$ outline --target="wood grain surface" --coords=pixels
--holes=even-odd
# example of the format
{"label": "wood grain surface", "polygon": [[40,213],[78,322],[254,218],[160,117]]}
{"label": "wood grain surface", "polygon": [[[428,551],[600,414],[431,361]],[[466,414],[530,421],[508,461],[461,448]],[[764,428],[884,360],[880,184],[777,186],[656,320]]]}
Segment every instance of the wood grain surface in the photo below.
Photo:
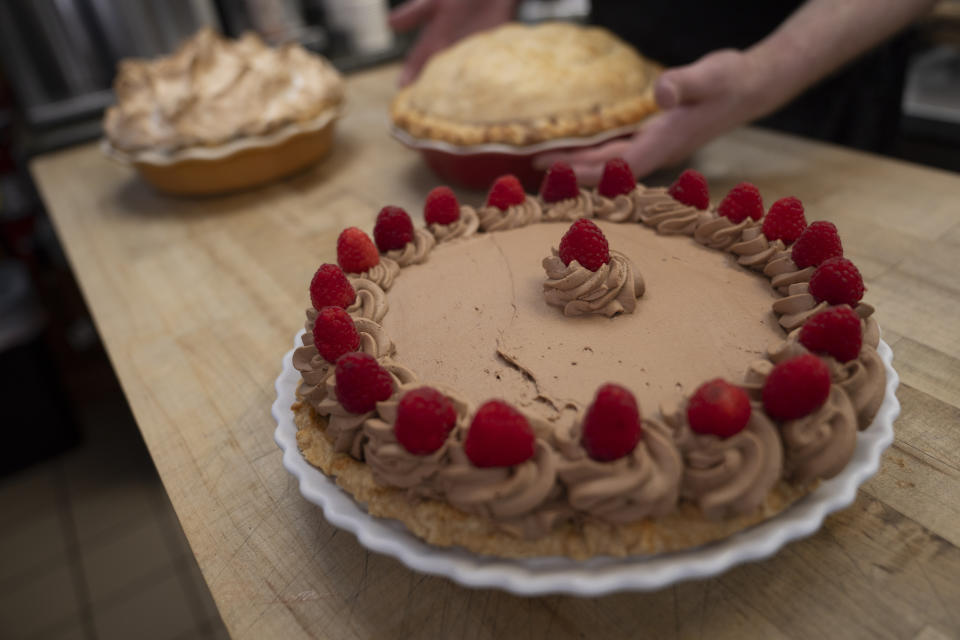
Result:
{"label": "wood grain surface", "polygon": [[836,222],[848,255],[859,265],[902,380],[896,442],[885,455],[881,471],[863,487],[854,506],[829,518],[816,536],[788,545],[772,559],[736,568],[715,579],[686,583],[654,593],[579,599],[571,597],[520,598],[494,590],[471,590],[408,570],[395,560],[365,551],[353,536],[326,523],[319,509],[302,498],[273,441],[270,408],[282,356],[302,322],[309,279],[319,263],[335,259],[335,237],[345,225],[370,229],[379,206],[400,204],[419,217],[424,196],[437,182],[416,155],[390,140],[386,132],[386,110],[398,69],[387,67],[349,77],[349,110],[339,127],[332,155],[313,170],[265,189],[220,198],[174,199],[153,192],[128,169],[112,164],[91,144],[36,159],[32,169],[146,442],[229,631],[235,638],[573,638],[577,637],[726,638],[960,638],[960,283],[960,176],[753,129],[738,130],[705,147],[690,163],[706,174],[715,198],[743,179],[757,184],[768,203],[787,194],[802,198],[809,218]]}

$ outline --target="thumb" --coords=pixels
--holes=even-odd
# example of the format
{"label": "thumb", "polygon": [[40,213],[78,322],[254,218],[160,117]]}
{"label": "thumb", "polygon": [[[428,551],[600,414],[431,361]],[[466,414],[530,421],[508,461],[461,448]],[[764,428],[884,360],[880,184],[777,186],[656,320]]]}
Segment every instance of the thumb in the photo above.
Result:
{"label": "thumb", "polygon": [[654,89],[655,100],[662,109],[671,109],[678,106],[698,103],[722,89],[729,69],[734,62],[733,58],[740,56],[739,51],[725,50],[711,53],[690,64],[666,70],[657,79]]}
{"label": "thumb", "polygon": [[408,0],[390,12],[388,20],[390,27],[394,30],[400,32],[410,31],[429,19],[433,13],[436,5],[436,0]]}

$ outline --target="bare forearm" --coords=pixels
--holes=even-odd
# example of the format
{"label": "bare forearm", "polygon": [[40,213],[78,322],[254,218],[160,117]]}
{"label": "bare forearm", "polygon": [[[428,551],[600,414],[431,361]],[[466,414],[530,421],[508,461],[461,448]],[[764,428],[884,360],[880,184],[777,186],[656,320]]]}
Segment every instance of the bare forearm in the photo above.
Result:
{"label": "bare forearm", "polygon": [[824,77],[905,27],[932,7],[936,0],[809,0],[770,35],[745,52],[760,84],[754,117],[760,117],[775,110]]}

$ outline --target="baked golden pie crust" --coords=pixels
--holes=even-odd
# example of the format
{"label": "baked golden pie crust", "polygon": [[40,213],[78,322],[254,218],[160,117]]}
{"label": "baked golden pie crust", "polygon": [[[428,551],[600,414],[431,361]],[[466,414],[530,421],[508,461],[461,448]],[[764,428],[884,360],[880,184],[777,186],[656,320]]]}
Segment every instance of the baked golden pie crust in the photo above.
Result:
{"label": "baked golden pie crust", "polygon": [[637,123],[657,110],[652,87],[661,67],[638,53],[635,49],[605,29],[558,22],[532,26],[512,23],[466,38],[431,59],[415,82],[401,90],[392,102],[391,113],[394,124],[416,138],[439,140],[459,145],[491,143],[526,145],[560,138],[587,136]]}
{"label": "baked golden pie crust", "polygon": [[377,483],[369,466],[343,453],[335,452],[333,444],[325,432],[326,420],[304,402],[298,401],[293,406],[298,446],[308,462],[322,471],[363,505],[368,513],[376,517],[399,520],[418,537],[430,544],[442,547],[463,547],[475,553],[510,558],[562,556],[583,560],[600,555],[621,557],[684,550],[725,538],[775,516],[815,489],[820,483],[795,484],[782,480],[777,482],[760,505],[753,511],[717,520],[707,519],[698,507],[688,502],[682,502],[674,512],[654,519],[648,518],[627,524],[615,524],[594,520],[579,524],[565,523],[543,536],[531,539],[514,536],[500,529],[495,521],[480,515],[463,512],[446,502],[428,499],[410,500],[403,490]]}

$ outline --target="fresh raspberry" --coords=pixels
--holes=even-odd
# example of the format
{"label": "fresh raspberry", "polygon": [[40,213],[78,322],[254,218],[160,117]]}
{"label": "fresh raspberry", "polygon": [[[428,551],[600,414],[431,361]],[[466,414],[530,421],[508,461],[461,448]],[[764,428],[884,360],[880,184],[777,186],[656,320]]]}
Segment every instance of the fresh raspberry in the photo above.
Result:
{"label": "fresh raspberry", "polygon": [[424,207],[424,219],[427,224],[449,225],[460,219],[460,205],[455,194],[448,186],[438,186],[428,193]]}
{"label": "fresh raspberry", "polygon": [[398,403],[396,420],[394,426],[397,441],[409,452],[418,456],[435,452],[442,446],[456,422],[456,412],[452,402],[436,389],[429,387],[420,387],[404,394]]}
{"label": "fresh raspberry", "polygon": [[681,203],[703,210],[709,208],[709,193],[707,184],[703,175],[696,170],[686,169],[668,189],[668,194]]}
{"label": "fresh raspberry", "polygon": [[735,435],[745,428],[751,415],[751,408],[748,396],[742,389],[720,378],[716,378],[701,385],[690,398],[687,408],[687,420],[692,430],[701,434],[713,434],[723,439]]}
{"label": "fresh raspberry", "polygon": [[545,202],[552,203],[567,199],[576,198],[579,194],[579,190],[576,176],[573,170],[568,164],[561,162],[556,162],[547,171],[540,188],[540,194]]}
{"label": "fresh raspberry", "polygon": [[535,436],[526,418],[519,412],[504,401],[490,399],[477,410],[467,434],[464,444],[464,452],[473,464],[478,467],[505,467],[519,464],[533,457],[535,445]]}
{"label": "fresh raspberry", "polygon": [[849,306],[844,305],[825,309],[805,321],[799,334],[799,342],[812,352],[829,354],[841,362],[847,362],[859,356],[862,344],[862,333],[861,320]]}
{"label": "fresh raspberry", "polygon": [[629,454],[634,450],[642,435],[640,415],[637,402],[633,394],[623,387],[615,384],[605,384],[598,389],[593,402],[587,410],[583,420],[581,442],[588,455],[595,460],[603,462],[619,459]]}
{"label": "fresh raspberry", "polygon": [[509,207],[522,204],[526,197],[523,187],[517,178],[510,174],[499,176],[490,188],[486,202],[486,206],[491,206],[496,207],[505,212]]}
{"label": "fresh raspberry", "polygon": [[406,211],[400,207],[388,205],[382,208],[377,217],[374,229],[374,238],[376,245],[380,252],[385,253],[392,250],[401,249],[412,240],[414,231],[412,222]]}
{"label": "fresh raspberry", "polygon": [[319,310],[313,330],[314,343],[321,356],[328,362],[333,363],[344,354],[357,349],[360,344],[360,339],[352,317],[339,307],[333,306],[327,306]]}
{"label": "fresh raspberry", "polygon": [[613,198],[619,195],[624,195],[630,193],[636,186],[636,179],[631,169],[624,159],[619,157],[608,160],[605,164],[602,175],[597,188],[598,193],[603,196],[609,198]]}
{"label": "fresh raspberry", "polygon": [[793,246],[791,253],[792,260],[798,267],[803,268],[811,266],[817,266],[827,259],[844,255],[842,245],[835,225],[825,221],[816,221],[809,225],[802,233]]}
{"label": "fresh raspberry", "polygon": [[824,261],[813,273],[809,282],[809,293],[819,301],[825,301],[832,305],[846,304],[854,306],[862,299],[865,290],[862,277],[856,266],[848,259],[841,257],[835,257]]}
{"label": "fresh raspberry", "polygon": [[796,241],[807,227],[803,206],[800,200],[791,196],[776,201],[770,208],[763,223],[762,232],[769,241],[779,240],[788,245]]}
{"label": "fresh raspberry", "polygon": [[823,359],[811,354],[804,354],[777,364],[768,376],[762,390],[762,397],[764,408],[770,417],[780,421],[796,419],[811,413],[823,405],[829,396],[831,383],[829,370]]}
{"label": "fresh raspberry", "polygon": [[572,260],[577,260],[582,266],[591,271],[595,271],[610,260],[608,243],[603,233],[595,223],[585,218],[580,218],[573,223],[561,239],[559,247],[559,256],[565,265],[569,265]]}
{"label": "fresh raspberry", "polygon": [[311,281],[309,289],[311,302],[314,309],[320,309],[327,306],[333,306],[345,308],[352,304],[356,296],[356,292],[338,265],[326,263],[317,270]]}
{"label": "fresh raspberry", "polygon": [[376,248],[366,233],[355,227],[350,227],[342,231],[337,242],[337,258],[339,266],[347,273],[362,273],[379,264],[380,259]]}
{"label": "fresh raspberry", "polygon": [[361,352],[350,352],[340,357],[336,363],[335,374],[335,392],[337,399],[346,410],[355,414],[361,414],[374,410],[376,402],[386,400],[393,394],[393,381],[389,373],[371,355]]}
{"label": "fresh raspberry", "polygon": [[754,220],[758,220],[764,215],[764,208],[760,192],[752,183],[742,182],[732,188],[726,195],[717,207],[717,214],[727,218],[735,223],[740,223],[748,217]]}

